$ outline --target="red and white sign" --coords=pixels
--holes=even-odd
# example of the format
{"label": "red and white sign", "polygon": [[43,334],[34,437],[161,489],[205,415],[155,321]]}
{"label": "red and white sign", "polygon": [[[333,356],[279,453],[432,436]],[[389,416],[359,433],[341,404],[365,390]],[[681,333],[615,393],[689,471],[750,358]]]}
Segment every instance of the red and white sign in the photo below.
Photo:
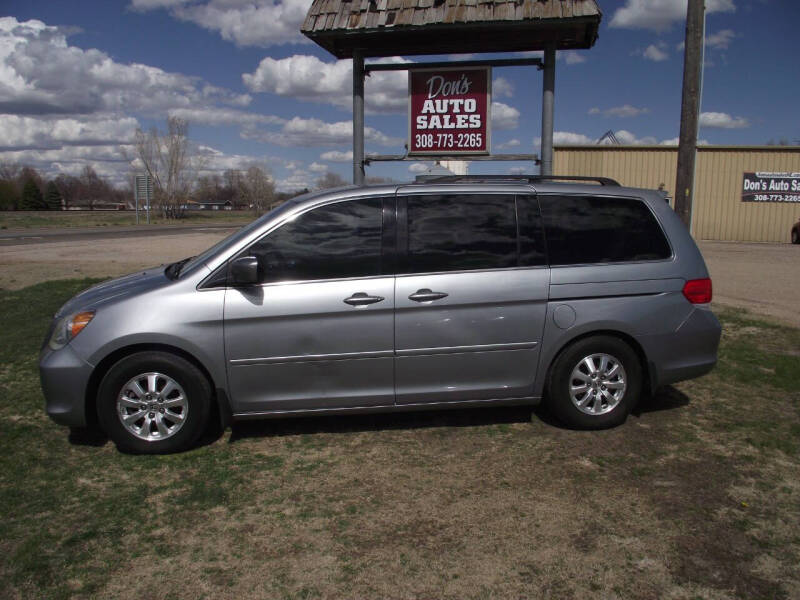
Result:
{"label": "red and white sign", "polygon": [[490,145],[491,67],[469,67],[465,68],[421,69],[409,71],[409,155],[489,154]]}

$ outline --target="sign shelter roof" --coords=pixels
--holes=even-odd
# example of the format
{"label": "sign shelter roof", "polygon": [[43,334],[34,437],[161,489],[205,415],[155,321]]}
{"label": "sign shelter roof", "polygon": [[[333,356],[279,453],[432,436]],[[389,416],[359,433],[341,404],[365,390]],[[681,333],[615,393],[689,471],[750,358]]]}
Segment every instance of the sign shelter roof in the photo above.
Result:
{"label": "sign shelter roof", "polygon": [[354,49],[360,50],[365,57],[435,54],[509,52],[540,50],[552,47],[558,50],[591,48],[596,41],[602,14],[596,0],[313,0],[301,29],[302,33],[338,58],[352,58]]}

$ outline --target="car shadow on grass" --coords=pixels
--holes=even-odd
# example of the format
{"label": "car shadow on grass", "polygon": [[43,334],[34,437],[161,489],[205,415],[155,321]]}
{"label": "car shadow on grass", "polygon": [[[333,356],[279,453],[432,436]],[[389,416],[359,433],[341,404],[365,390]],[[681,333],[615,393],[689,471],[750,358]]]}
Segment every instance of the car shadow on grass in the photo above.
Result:
{"label": "car shadow on grass", "polygon": [[[537,406],[503,406],[479,408],[406,412],[302,417],[240,421],[232,424],[228,443],[234,443],[243,439],[291,436],[320,433],[350,433],[389,430],[405,430],[459,427],[471,427],[530,422],[533,417],[548,427],[563,429],[567,428],[552,416],[542,402]],[[690,400],[686,394],[671,386],[662,387],[653,397],[644,397],[630,414],[639,419],[649,413],[679,409],[688,405]],[[108,437],[99,430],[72,428],[68,440],[71,445],[100,447],[108,443]],[[218,426],[219,416],[212,413],[210,425],[195,445],[195,448],[213,444],[223,437],[224,431]]]}
{"label": "car shadow on grass", "polygon": [[526,422],[531,422],[532,406],[516,406],[514,407],[500,407],[409,412],[287,418],[235,422],[231,428],[230,443],[249,438],[292,436],[305,434],[326,433],[350,433],[389,430],[406,430],[455,427],[469,427]]}

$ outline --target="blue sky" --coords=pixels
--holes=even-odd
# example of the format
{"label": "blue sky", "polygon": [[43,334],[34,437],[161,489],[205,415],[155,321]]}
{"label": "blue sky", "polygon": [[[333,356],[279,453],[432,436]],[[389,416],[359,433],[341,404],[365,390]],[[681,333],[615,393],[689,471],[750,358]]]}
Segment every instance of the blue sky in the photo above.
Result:
{"label": "blue sky", "polygon": [[[351,140],[350,62],[337,60],[299,34],[299,26],[311,0],[5,0],[0,18],[0,163],[31,164],[52,177],[61,172],[76,174],[87,164],[115,182],[122,184],[130,171],[131,141],[135,129],[163,125],[168,114],[189,119],[191,139],[209,173],[258,165],[267,169],[283,191],[310,186],[328,170],[349,180]],[[592,143],[610,129],[623,144],[654,144],[674,142],[678,135],[686,0],[598,0],[604,15],[597,44],[590,50],[560,53],[556,76],[555,143]],[[800,17],[800,3],[795,0],[707,0],[707,28],[700,140],[713,144],[761,144],[782,138],[800,144],[800,72],[796,58],[796,32]],[[530,67],[494,69],[493,152],[537,152],[540,129],[541,73]],[[406,75],[400,72],[374,74],[367,83],[367,151],[400,154],[407,134]],[[368,174],[407,180],[425,164],[391,163],[368,167]],[[475,163],[471,172],[534,171],[531,166],[519,163]]]}

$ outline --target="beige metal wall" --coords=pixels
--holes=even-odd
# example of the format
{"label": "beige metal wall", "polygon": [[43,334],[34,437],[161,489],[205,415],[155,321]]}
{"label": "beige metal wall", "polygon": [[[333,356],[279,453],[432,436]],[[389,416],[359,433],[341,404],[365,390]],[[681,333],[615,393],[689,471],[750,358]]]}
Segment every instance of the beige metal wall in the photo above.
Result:
{"label": "beige metal wall", "polygon": [[[698,150],[696,170],[696,190],[693,211],[693,235],[700,239],[771,242],[789,242],[791,226],[800,218],[800,203],[758,203],[741,201],[743,173],[760,171],[777,172],[800,172],[800,147],[770,146],[757,147],[701,146]],[[611,177],[628,186],[656,188],[663,182],[667,191],[674,197],[677,162],[677,148],[673,146],[555,146],[553,173],[564,175],[582,175]]]}

